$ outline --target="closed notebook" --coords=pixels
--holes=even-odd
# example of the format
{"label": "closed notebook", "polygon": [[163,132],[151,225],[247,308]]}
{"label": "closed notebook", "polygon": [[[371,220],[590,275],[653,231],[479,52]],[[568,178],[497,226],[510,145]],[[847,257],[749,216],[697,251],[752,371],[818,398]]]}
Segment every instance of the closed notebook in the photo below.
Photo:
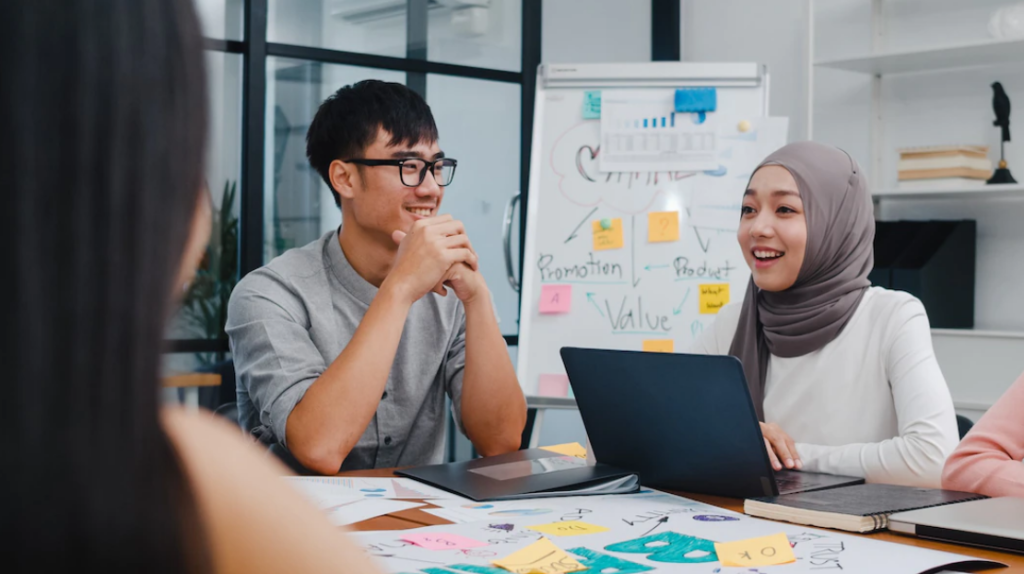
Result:
{"label": "closed notebook", "polygon": [[981,495],[956,491],[878,484],[864,484],[833,489],[745,500],[744,512],[753,516],[813,526],[838,529],[855,532],[869,532],[887,528],[889,515],[898,512],[927,508],[986,498]]}
{"label": "closed notebook", "polygon": [[588,465],[585,460],[542,449],[528,449],[495,456],[454,463],[425,466],[395,471],[399,475],[409,477],[477,501],[505,500],[573,495],[619,494],[639,491],[640,481],[636,474],[603,464]]}

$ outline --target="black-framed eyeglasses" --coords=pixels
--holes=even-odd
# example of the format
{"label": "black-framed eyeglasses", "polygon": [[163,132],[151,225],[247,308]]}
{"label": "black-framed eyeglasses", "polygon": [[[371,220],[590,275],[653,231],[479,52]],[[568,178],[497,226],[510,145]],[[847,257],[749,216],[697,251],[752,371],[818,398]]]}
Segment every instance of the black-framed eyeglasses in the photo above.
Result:
{"label": "black-framed eyeglasses", "polygon": [[401,182],[408,187],[418,187],[424,180],[428,171],[431,171],[436,183],[443,187],[448,185],[452,182],[457,164],[457,160],[452,158],[443,158],[432,161],[416,158],[388,159],[361,159],[357,158],[346,160],[346,162],[369,166],[398,166]]}

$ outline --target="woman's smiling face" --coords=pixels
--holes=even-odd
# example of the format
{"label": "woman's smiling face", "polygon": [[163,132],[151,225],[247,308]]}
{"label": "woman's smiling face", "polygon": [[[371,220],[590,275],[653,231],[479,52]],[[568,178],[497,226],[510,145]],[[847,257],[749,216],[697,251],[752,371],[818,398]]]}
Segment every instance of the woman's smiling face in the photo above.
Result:
{"label": "woman's smiling face", "polygon": [[765,291],[777,292],[787,289],[796,282],[804,259],[807,235],[807,228],[803,204],[794,178],[786,168],[776,165],[766,165],[754,173],[743,199],[741,220],[737,237],[755,284]]}

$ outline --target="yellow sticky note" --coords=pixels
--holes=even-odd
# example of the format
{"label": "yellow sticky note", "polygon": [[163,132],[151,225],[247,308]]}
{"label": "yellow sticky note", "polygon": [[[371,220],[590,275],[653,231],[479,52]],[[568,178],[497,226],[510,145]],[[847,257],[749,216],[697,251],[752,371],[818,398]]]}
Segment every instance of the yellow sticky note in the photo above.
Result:
{"label": "yellow sticky note", "polygon": [[667,242],[678,241],[680,236],[679,225],[679,211],[672,211],[670,212],[652,212],[648,213],[648,242]]}
{"label": "yellow sticky note", "polygon": [[611,220],[611,227],[607,229],[602,228],[601,221],[597,220],[592,222],[593,236],[593,247],[595,251],[615,249],[620,249],[624,246],[622,218],[615,218]]}
{"label": "yellow sticky note", "polygon": [[795,562],[796,559],[787,536],[783,532],[774,535],[725,543],[715,543],[714,547],[722,566],[733,567],[751,567],[777,565]]}
{"label": "yellow sticky note", "polygon": [[541,449],[568,456],[573,456],[582,459],[586,459],[587,455],[587,452],[585,448],[577,442],[573,442],[556,445],[541,447]]}
{"label": "yellow sticky note", "polygon": [[699,312],[702,314],[717,314],[722,307],[728,303],[730,299],[729,290],[729,284],[704,284],[699,286],[700,291],[699,300]]}
{"label": "yellow sticky note", "polygon": [[540,525],[528,526],[527,528],[547,534],[557,536],[573,536],[607,532],[609,528],[580,521],[564,521]]}
{"label": "yellow sticky note", "polygon": [[546,538],[542,538],[536,542],[499,560],[492,561],[494,565],[518,574],[529,574],[535,572],[547,574],[556,574],[581,571],[587,568]]}
{"label": "yellow sticky note", "polygon": [[645,352],[655,352],[670,353],[674,352],[674,340],[670,339],[663,339],[661,340],[644,340],[642,350]]}

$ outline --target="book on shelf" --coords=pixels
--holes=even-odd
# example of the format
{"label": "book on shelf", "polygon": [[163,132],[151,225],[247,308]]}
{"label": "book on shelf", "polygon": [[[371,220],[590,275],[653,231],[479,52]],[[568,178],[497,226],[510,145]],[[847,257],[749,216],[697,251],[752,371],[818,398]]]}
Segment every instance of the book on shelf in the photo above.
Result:
{"label": "book on shelf", "polygon": [[909,181],[921,179],[932,179],[961,178],[981,180],[988,180],[992,175],[992,170],[986,170],[974,169],[966,167],[953,167],[949,168],[924,169],[916,170],[899,170],[899,181]]}
{"label": "book on shelf", "polygon": [[946,177],[942,178],[925,178],[909,180],[903,180],[899,182],[898,188],[902,190],[936,190],[951,189],[982,188],[986,187],[986,180],[974,178],[960,177]]}
{"label": "book on shelf", "polygon": [[993,172],[993,163],[987,156],[988,146],[954,145],[952,146],[937,146],[899,149],[900,157],[898,164],[898,179],[901,188],[912,187],[905,182],[927,181],[927,185],[937,185],[947,180],[953,185],[961,185],[972,180],[981,183],[990,178]]}
{"label": "book on shelf", "polygon": [[946,157],[967,156],[979,158],[986,158],[989,151],[989,146],[971,145],[950,145],[946,146],[935,146],[921,147],[901,148],[897,150],[900,154],[901,159],[923,159],[941,157]]}

